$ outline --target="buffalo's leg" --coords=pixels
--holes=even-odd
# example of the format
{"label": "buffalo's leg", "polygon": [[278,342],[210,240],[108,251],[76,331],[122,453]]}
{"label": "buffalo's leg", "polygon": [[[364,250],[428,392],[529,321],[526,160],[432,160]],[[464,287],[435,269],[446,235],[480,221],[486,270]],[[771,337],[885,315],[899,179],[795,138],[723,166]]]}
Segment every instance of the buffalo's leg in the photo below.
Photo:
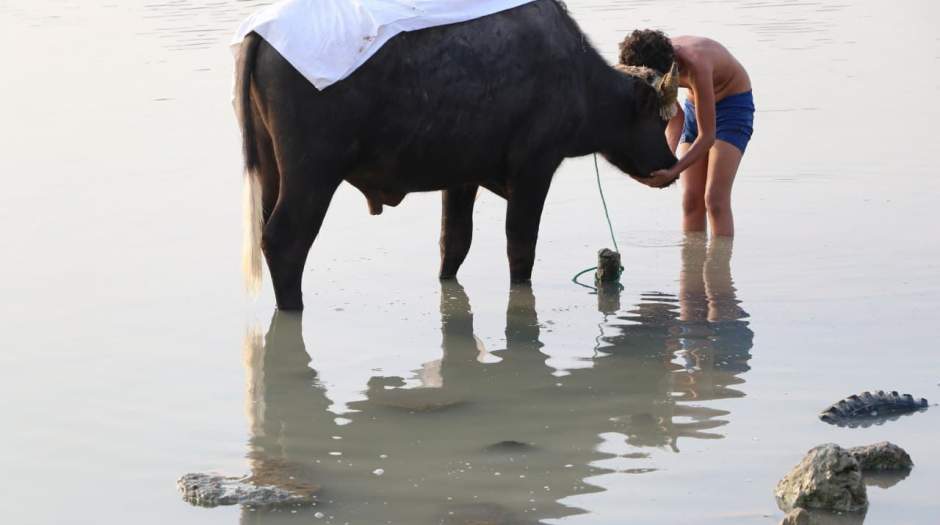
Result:
{"label": "buffalo's leg", "polygon": [[554,165],[551,170],[530,173],[528,177],[521,177],[511,182],[508,189],[506,225],[507,247],[511,281],[515,283],[529,282],[535,259],[536,246],[541,215],[554,170]]}
{"label": "buffalo's leg", "polygon": [[303,269],[310,248],[319,231],[333,195],[341,180],[339,176],[331,177],[331,171],[313,161],[314,156],[298,155],[287,157],[279,154],[278,159],[281,176],[279,197],[269,220],[264,227],[262,237],[262,246],[271,276],[278,308],[282,310],[303,310],[301,289]]}
{"label": "buffalo's leg", "polygon": [[472,241],[473,217],[473,208],[478,188],[475,184],[451,188],[442,192],[442,221],[440,242],[441,262],[439,277],[443,279],[454,279],[467,255]]}

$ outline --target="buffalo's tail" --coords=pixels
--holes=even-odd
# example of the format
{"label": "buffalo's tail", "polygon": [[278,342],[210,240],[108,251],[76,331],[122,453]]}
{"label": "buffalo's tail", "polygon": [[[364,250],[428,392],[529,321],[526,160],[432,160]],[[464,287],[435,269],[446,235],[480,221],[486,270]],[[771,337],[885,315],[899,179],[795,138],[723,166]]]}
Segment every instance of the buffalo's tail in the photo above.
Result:
{"label": "buffalo's tail", "polygon": [[244,166],[243,209],[243,234],[242,267],[245,286],[250,294],[255,295],[260,289],[262,278],[262,262],[261,239],[263,225],[260,164],[251,97],[252,76],[261,39],[256,33],[250,33],[241,44],[236,64],[235,109],[242,133]]}

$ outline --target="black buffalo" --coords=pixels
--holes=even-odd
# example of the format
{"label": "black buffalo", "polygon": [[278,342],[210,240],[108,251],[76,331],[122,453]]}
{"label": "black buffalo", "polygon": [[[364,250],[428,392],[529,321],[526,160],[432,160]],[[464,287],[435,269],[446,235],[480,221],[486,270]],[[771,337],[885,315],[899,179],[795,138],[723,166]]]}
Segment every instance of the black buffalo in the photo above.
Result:
{"label": "black buffalo", "polygon": [[408,192],[443,190],[440,278],[454,278],[470,247],[474,199],[480,185],[507,199],[506,230],[511,281],[527,281],[531,276],[542,209],[553,175],[563,159],[598,152],[622,171],[652,186],[651,172],[672,166],[676,161],[664,138],[665,121],[659,115],[659,94],[649,84],[607,65],[562,5],[555,0],[542,0],[467,22],[399,34],[349,77],[319,92],[272,47],[254,32],[243,41],[237,64],[236,106],[242,129],[247,177],[246,269],[250,282],[259,282],[261,251],[267,261],[279,309],[302,309],[301,279],[305,261],[336,189],[344,179],[365,194],[372,214],[380,214],[384,205],[396,206]]}

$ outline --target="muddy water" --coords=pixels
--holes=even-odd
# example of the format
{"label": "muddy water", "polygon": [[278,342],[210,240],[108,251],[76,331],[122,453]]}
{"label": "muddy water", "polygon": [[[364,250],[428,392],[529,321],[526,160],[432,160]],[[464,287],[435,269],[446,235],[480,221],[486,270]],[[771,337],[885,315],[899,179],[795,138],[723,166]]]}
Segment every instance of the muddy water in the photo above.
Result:
{"label": "muddy water", "polygon": [[[0,513],[8,523],[774,523],[782,516],[771,495],[776,482],[810,447],[826,441],[855,446],[888,438],[909,450],[917,466],[907,478],[872,484],[866,523],[936,523],[940,457],[934,445],[940,423],[934,410],[868,428],[840,429],[817,421],[818,409],[845,395],[868,388],[897,389],[936,399],[940,364],[932,333],[940,318],[940,244],[933,212],[940,191],[932,161],[940,44],[933,30],[940,18],[932,2],[570,1],[568,8],[611,61],[622,34],[639,25],[713,36],[731,48],[750,71],[758,107],[756,134],[741,169],[734,194],[738,233],[733,245],[683,238],[678,228],[679,192],[645,189],[602,164],[602,176],[626,267],[623,292],[597,294],[568,282],[572,274],[593,263],[595,250],[609,244],[588,158],[564,164],[546,206],[533,286],[509,288],[502,233],[503,201],[484,193],[477,202],[475,242],[457,285],[441,286],[436,279],[439,196],[414,195],[376,219],[353,189],[340,188],[305,275],[305,316],[275,315],[269,290],[254,302],[240,292],[240,165],[237,130],[230,107],[231,58],[224,42],[239,20],[262,2],[0,0],[3,182],[0,209],[3,350],[0,354],[0,401],[5,423],[0,438]],[[191,470],[254,475],[285,484],[300,481],[321,485],[321,503],[311,510],[198,509],[180,501],[173,480]]]}

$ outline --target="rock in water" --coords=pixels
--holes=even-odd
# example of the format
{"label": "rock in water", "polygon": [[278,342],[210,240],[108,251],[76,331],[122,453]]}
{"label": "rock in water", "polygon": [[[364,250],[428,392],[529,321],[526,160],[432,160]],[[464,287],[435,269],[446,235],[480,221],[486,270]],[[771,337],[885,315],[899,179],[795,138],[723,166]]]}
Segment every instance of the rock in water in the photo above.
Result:
{"label": "rock in water", "polygon": [[194,505],[206,507],[214,507],[222,505],[233,505],[238,504],[263,507],[296,504],[305,504],[314,502],[317,487],[310,487],[309,490],[299,491],[288,490],[272,485],[254,484],[250,477],[228,477],[199,473],[189,473],[177,479],[177,486],[182,494],[184,500]]}
{"label": "rock in water", "polygon": [[820,419],[828,423],[843,426],[867,426],[872,423],[882,421],[893,416],[897,416],[922,410],[928,407],[927,399],[917,399],[909,394],[899,394],[896,390],[889,393],[880,390],[873,393],[867,391],[860,394],[847,397],[828,407],[820,413]]}
{"label": "rock in water", "polygon": [[609,249],[605,248],[598,252],[598,263],[595,275],[595,281],[599,283],[609,283],[618,282],[622,271],[621,258],[619,253]]}
{"label": "rock in water", "polygon": [[851,448],[847,451],[853,455],[858,462],[862,471],[883,471],[910,470],[913,466],[912,460],[908,453],[900,447],[890,442],[881,442],[871,445]]}
{"label": "rock in water", "polygon": [[868,505],[866,488],[863,482],[858,461],[850,452],[834,444],[824,444],[811,449],[799,464],[778,483],[775,494],[782,510],[788,511],[798,507],[846,512],[855,512],[865,510]]}

